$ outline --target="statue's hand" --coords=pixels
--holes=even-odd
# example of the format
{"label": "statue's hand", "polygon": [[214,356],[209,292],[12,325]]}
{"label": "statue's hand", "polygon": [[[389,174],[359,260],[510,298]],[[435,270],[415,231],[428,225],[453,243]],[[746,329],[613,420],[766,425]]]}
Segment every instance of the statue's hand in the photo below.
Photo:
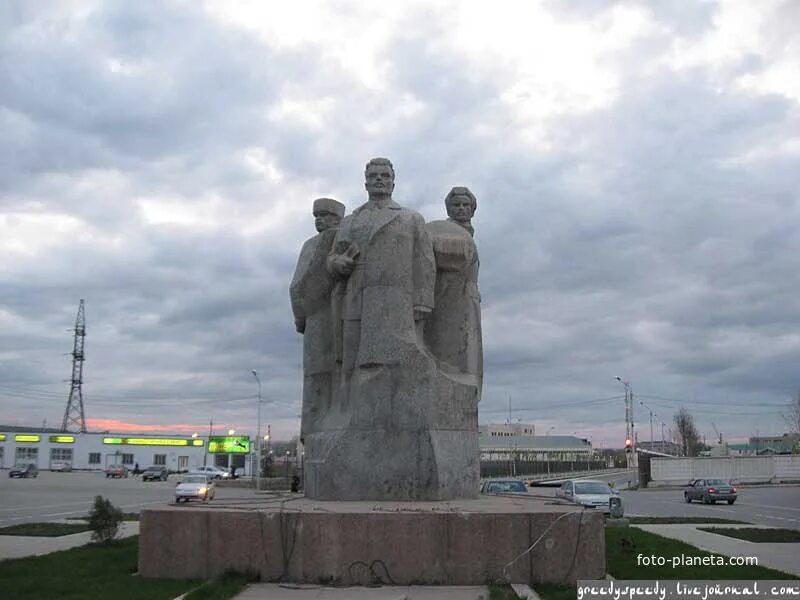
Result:
{"label": "statue's hand", "polygon": [[296,318],[295,320],[295,324],[296,330],[298,333],[303,334],[305,330],[306,321],[305,318]]}
{"label": "statue's hand", "polygon": [[341,276],[349,276],[355,268],[355,260],[344,255],[337,255],[331,259],[331,265],[334,271]]}
{"label": "statue's hand", "polygon": [[422,321],[427,318],[431,311],[431,309],[427,307],[423,307],[414,307],[414,317],[415,321]]}

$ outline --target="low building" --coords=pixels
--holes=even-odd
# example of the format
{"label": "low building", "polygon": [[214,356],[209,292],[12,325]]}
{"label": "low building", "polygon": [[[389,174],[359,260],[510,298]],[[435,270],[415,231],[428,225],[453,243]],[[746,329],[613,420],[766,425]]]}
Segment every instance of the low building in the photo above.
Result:
{"label": "low building", "polygon": [[794,452],[800,452],[800,434],[795,434],[785,433],[781,435],[765,436],[754,436],[749,438],[749,446],[755,448],[755,454],[790,454]]}
{"label": "low building", "polygon": [[479,443],[482,476],[511,475],[515,476],[532,475],[539,473],[560,473],[578,470],[600,469],[605,467],[605,462],[601,456],[597,456],[588,440],[572,436],[557,435],[553,436],[502,436],[480,435]]}
{"label": "low building", "polygon": [[524,436],[535,436],[535,425],[526,423],[519,423],[489,424],[479,425],[479,435],[489,437],[501,437]]}
{"label": "low building", "polygon": [[0,430],[0,468],[9,468],[26,463],[33,463],[41,470],[50,469],[53,462],[65,462],[79,470],[102,470],[111,465],[123,465],[132,470],[138,463],[140,470],[152,465],[162,465],[172,472],[186,471],[198,466],[209,464],[224,467],[234,466],[248,473],[251,455],[251,441],[245,436],[215,436],[209,437],[178,435],[159,435],[103,432],[69,433],[54,431],[6,431]]}
{"label": "low building", "polygon": [[663,440],[665,441],[654,440],[653,442],[647,441],[637,441],[637,448],[643,450],[649,450],[655,452],[677,456],[681,455],[682,451],[682,448],[680,444],[671,441]]}

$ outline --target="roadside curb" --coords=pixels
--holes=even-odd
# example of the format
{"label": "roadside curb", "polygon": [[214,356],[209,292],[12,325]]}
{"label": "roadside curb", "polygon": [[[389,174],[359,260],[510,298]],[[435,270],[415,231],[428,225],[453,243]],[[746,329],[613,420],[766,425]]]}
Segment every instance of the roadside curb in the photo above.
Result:
{"label": "roadside curb", "polygon": [[541,598],[536,591],[526,584],[521,584],[511,583],[511,587],[515,594],[520,598],[526,600],[541,600]]}

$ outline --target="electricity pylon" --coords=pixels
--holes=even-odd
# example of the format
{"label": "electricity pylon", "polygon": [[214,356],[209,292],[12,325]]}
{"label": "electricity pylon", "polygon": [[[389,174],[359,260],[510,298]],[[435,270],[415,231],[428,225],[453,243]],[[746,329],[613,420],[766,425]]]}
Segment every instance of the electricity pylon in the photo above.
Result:
{"label": "electricity pylon", "polygon": [[84,357],[85,322],[84,309],[84,300],[81,298],[77,315],[74,332],[74,336],[71,386],[62,424],[61,431],[66,431],[85,433],[86,429],[82,391],[82,377]]}

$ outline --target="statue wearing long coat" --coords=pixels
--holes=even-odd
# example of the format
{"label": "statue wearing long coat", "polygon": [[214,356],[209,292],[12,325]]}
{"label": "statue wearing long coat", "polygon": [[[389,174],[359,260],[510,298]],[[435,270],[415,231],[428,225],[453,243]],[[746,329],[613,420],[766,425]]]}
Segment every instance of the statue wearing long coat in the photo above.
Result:
{"label": "statue wearing long coat", "polygon": [[438,359],[440,368],[444,373],[459,374],[468,374],[476,377],[479,388],[483,370],[480,294],[478,286],[479,257],[471,232],[452,219],[429,222],[426,227],[432,238],[436,262],[437,272],[435,291],[435,308],[425,324],[425,341],[431,352]]}
{"label": "statue wearing long coat", "polygon": [[350,276],[338,283],[334,295],[334,309],[342,330],[337,336],[336,358],[345,374],[358,367],[399,364],[422,346],[422,340],[418,339],[414,316],[415,309],[429,311],[434,307],[435,265],[432,246],[422,217],[413,210],[403,208],[391,201],[382,209],[366,203],[343,220],[335,238],[331,255],[350,253],[356,256],[356,266]]}

